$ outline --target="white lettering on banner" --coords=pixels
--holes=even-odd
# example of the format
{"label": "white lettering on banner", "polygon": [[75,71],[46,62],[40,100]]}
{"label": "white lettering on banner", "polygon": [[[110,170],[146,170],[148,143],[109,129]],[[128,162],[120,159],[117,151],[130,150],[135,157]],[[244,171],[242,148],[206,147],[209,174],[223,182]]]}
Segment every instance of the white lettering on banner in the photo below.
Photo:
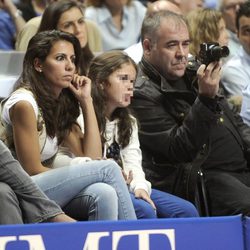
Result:
{"label": "white lettering on banner", "polygon": [[113,232],[112,249],[113,250],[117,250],[120,239],[125,236],[132,235],[138,235],[138,249],[141,250],[150,250],[149,245],[150,247],[149,240],[149,235],[158,234],[158,235],[161,234],[165,235],[169,240],[171,248],[170,250],[175,250],[175,234],[174,229],[165,229],[167,230],[161,229],[163,230],[144,230],[124,231],[117,231]]}
{"label": "white lettering on banner", "polygon": [[99,242],[102,237],[105,237],[110,235],[109,232],[89,232],[87,236],[85,242],[83,250],[98,250],[99,248]]}
{"label": "white lettering on banner", "polygon": [[[116,231],[112,232],[112,247],[109,248],[113,250],[118,250],[119,243],[122,238],[128,236],[138,236],[138,250],[150,250],[150,240],[149,235],[164,235],[169,240],[170,246],[170,250],[176,250],[175,245],[175,229],[155,229],[153,230],[142,230],[120,231]],[[46,250],[43,240],[42,235],[22,235],[18,236],[4,236],[0,237],[0,250],[5,250],[6,246],[9,242],[18,241],[27,241],[29,244],[29,250]],[[105,231],[103,232],[90,232],[88,233],[83,246],[83,250],[96,250],[103,249],[99,246],[101,238],[110,236],[111,232]]]}
{"label": "white lettering on banner", "polygon": [[17,237],[15,236],[7,236],[3,237],[0,237],[0,250],[5,250],[6,244],[9,242],[18,240],[17,239]]}
{"label": "white lettering on banner", "polygon": [[14,236],[0,237],[0,250],[5,250],[6,248],[7,243],[14,241],[20,240],[23,241],[28,241],[29,245],[29,250],[46,250],[44,245],[43,240],[41,235],[23,235],[18,237]]}
{"label": "white lettering on banner", "polygon": [[19,236],[19,240],[21,240],[28,241],[29,243],[29,250],[46,250],[44,245],[43,240],[41,235],[22,235],[24,236]]}

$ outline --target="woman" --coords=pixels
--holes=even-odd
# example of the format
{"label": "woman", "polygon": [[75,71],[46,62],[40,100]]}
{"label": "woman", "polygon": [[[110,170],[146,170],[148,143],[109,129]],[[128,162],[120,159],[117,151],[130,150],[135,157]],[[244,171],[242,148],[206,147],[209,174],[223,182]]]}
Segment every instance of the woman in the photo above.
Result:
{"label": "woman", "polygon": [[[23,70],[19,84],[9,98],[5,101],[2,112],[2,121],[5,125],[6,131],[5,140],[15,153],[22,166],[31,175],[33,179],[47,195],[51,199],[56,201],[64,210],[67,214],[78,220],[125,219],[136,219],[135,215],[126,185],[118,167],[111,161],[93,161],[82,164],[77,164],[63,168],[53,169],[53,159],[57,152],[58,146],[62,144],[67,147],[77,156],[87,156],[95,159],[101,156],[101,144],[91,96],[91,81],[86,77],[75,74],[79,66],[80,44],[77,38],[69,33],[54,30],[39,33],[31,39],[24,59]],[[86,127],[84,135],[75,120],[79,116],[80,108],[82,112]]]}
{"label": "woman", "polygon": [[134,44],[138,42],[140,38],[140,31],[142,22],[146,12],[146,8],[139,1],[133,0],[87,0],[86,2],[87,6],[85,14],[87,19],[94,21],[100,28],[101,35],[102,39],[102,46],[104,51],[115,49],[125,49]]}
{"label": "woman", "polygon": [[[64,0],[62,1],[57,1],[51,4],[45,9],[38,31],[39,32],[47,30],[51,30],[56,29],[73,34],[77,37],[80,43],[82,48],[80,62],[79,73],[85,76],[91,59],[93,58],[93,54],[89,47],[88,40],[87,31],[87,27],[85,22],[83,5],[76,1]],[[98,36],[95,40],[96,44],[98,41]]]}
{"label": "woman", "polygon": [[89,71],[89,76],[93,84],[93,97],[95,109],[101,134],[104,151],[104,157],[111,158],[117,161],[125,173],[130,183],[129,187],[132,199],[135,209],[138,218],[175,217],[185,217],[198,216],[196,209],[191,203],[182,199],[155,189],[151,189],[151,184],[145,179],[145,175],[142,169],[142,157],[139,143],[137,121],[128,108],[133,92],[133,86],[136,76],[136,65],[130,57],[122,52],[118,51],[112,51],[101,54],[92,60]]}
{"label": "woman", "polygon": [[190,44],[190,53],[194,56],[199,57],[200,48],[200,44],[204,43],[215,42],[219,43],[220,46],[224,46],[228,44],[228,34],[226,29],[225,22],[222,16],[221,12],[213,9],[209,9],[205,8],[206,9],[197,9],[191,12],[187,15],[187,19],[189,28],[190,38],[192,42]]}

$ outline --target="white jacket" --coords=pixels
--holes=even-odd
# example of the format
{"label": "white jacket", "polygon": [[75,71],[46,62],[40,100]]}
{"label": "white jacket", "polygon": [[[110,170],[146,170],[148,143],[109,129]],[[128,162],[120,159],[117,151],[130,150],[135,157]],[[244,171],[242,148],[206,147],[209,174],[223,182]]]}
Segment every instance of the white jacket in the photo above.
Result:
{"label": "white jacket", "polygon": [[[133,174],[133,179],[131,183],[130,184],[130,191],[133,192],[137,189],[144,189],[150,196],[151,192],[151,183],[145,179],[145,175],[142,168],[142,155],[139,142],[138,135],[138,128],[136,119],[133,117],[134,121],[133,125],[132,134],[129,144],[124,148],[122,150],[120,146],[120,150],[121,156],[123,163],[123,167],[126,174],[128,174],[131,169]],[[110,146],[114,140],[118,143],[118,119],[111,121],[107,120],[106,127],[107,144],[106,147]]]}

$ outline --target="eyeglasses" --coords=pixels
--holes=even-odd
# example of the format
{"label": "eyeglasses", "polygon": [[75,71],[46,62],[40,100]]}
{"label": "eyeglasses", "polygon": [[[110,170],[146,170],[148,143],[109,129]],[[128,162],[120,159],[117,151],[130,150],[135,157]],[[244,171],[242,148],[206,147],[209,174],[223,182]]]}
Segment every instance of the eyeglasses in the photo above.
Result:
{"label": "eyeglasses", "polygon": [[107,148],[106,153],[106,158],[111,158],[116,161],[116,162],[123,170],[123,165],[120,153],[120,148],[119,144],[115,141]]}

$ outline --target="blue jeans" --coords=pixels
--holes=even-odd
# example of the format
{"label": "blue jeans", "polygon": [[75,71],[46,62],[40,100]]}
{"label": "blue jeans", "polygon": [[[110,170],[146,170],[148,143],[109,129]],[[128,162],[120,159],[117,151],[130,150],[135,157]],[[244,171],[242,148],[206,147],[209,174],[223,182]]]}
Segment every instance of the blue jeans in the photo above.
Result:
{"label": "blue jeans", "polygon": [[136,219],[135,213],[128,189],[120,170],[119,166],[112,160],[97,160],[70,166],[53,169],[31,177],[50,199],[54,200],[58,204],[72,217],[76,219],[109,220],[113,220],[122,219],[120,220]]}
{"label": "blue jeans", "polygon": [[0,142],[0,212],[0,224],[12,224],[33,223],[38,222],[45,221],[59,214],[63,213],[61,209],[55,202],[48,199],[45,195],[32,180],[28,174],[24,171],[19,162],[15,160],[9,150],[1,140]]}
{"label": "blue jeans", "polygon": [[156,212],[149,203],[142,199],[137,199],[131,192],[131,197],[136,213],[138,219],[149,218],[167,218],[190,217],[195,217],[199,216],[195,206],[191,203],[183,199],[165,192],[160,191],[152,188],[151,198],[154,203],[156,207]]}

